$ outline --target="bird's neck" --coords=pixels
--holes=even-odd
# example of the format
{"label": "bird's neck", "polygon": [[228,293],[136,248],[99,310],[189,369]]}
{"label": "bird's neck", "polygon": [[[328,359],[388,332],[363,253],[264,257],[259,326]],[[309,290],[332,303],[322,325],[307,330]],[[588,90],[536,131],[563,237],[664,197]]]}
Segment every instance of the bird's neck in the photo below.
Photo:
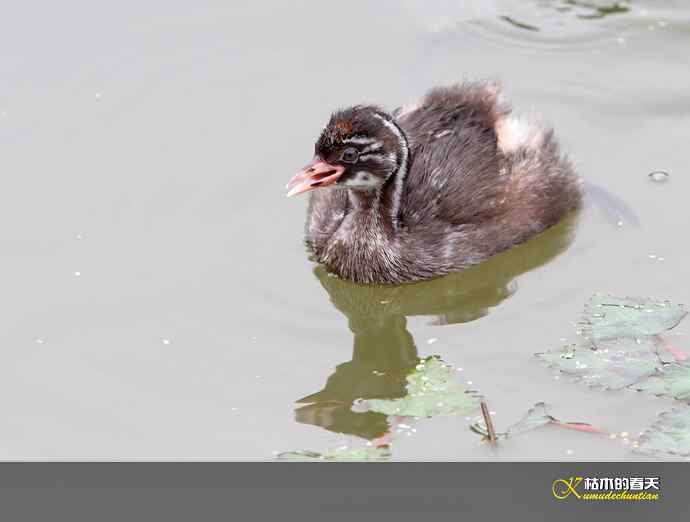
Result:
{"label": "bird's neck", "polygon": [[382,186],[374,189],[364,190],[353,188],[349,189],[349,198],[351,206],[356,212],[364,212],[373,214],[384,228],[394,231],[400,227],[400,209],[404,186],[409,166],[410,153],[408,140],[405,134],[395,121],[385,114],[375,114],[394,135],[398,142],[398,151],[396,156],[397,168],[388,178]]}
{"label": "bird's neck", "polygon": [[397,162],[397,168],[384,185],[384,190],[391,181],[393,185],[392,190],[382,191],[383,196],[390,195],[390,200],[386,202],[389,209],[389,214],[394,230],[398,230],[400,217],[400,208],[403,190],[409,166],[410,155],[409,144],[407,137],[403,131],[393,118],[386,114],[377,114],[377,116],[396,138],[398,143]]}
{"label": "bird's neck", "polygon": [[368,190],[352,188],[348,189],[349,209],[348,215],[357,226],[369,229],[377,228],[384,232],[387,237],[396,232],[400,225],[400,201],[404,183],[398,179],[395,173],[380,187]]}

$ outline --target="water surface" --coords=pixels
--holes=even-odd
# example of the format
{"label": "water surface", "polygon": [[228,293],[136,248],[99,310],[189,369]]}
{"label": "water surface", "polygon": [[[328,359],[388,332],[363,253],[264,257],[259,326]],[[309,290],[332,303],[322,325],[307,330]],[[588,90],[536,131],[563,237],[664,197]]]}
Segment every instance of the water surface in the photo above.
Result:
{"label": "water surface", "polygon": [[[548,402],[552,415],[637,435],[675,402],[634,393],[593,391],[556,375],[531,355],[574,338],[574,322],[593,291],[688,301],[688,178],[690,6],[676,1],[588,2],[528,0],[457,2],[195,2],[127,2],[105,7],[78,0],[35,8],[17,4],[0,19],[0,165],[4,182],[0,197],[1,310],[0,345],[0,458],[269,459],[278,451],[363,446],[387,429],[390,421],[381,414],[351,412],[350,401],[367,396],[397,396],[403,393],[404,375],[422,358],[435,354],[457,369],[458,379],[486,396],[497,425],[505,428],[539,400]],[[517,112],[550,121],[583,176],[625,201],[636,212],[641,226],[614,226],[594,207],[536,239],[462,274],[409,287],[362,287],[329,277],[309,262],[301,242],[307,199],[284,199],[284,182],[310,158],[314,140],[333,108],[368,101],[392,108],[416,98],[431,86],[484,77],[501,78]],[[478,413],[413,421],[415,432],[397,434],[392,448],[395,459],[637,459],[621,441],[547,426],[492,449],[467,428]],[[672,339],[687,346],[687,325],[680,324]],[[670,173],[665,183],[652,183],[647,174],[660,170]]]}

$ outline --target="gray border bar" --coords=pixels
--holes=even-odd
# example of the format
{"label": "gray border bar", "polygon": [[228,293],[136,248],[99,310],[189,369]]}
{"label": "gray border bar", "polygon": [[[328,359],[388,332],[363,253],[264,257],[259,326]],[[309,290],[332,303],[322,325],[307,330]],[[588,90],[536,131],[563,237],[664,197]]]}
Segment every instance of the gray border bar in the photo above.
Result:
{"label": "gray border bar", "polygon": [[[624,515],[627,520],[675,520],[687,518],[690,502],[687,486],[690,482],[690,466],[684,463],[489,463],[467,462],[443,463],[300,463],[296,462],[216,463],[116,463],[0,463],[0,506],[3,520],[54,520],[64,514],[71,520],[200,520],[204,519],[241,520],[257,518],[261,520],[292,519],[296,514],[367,521],[367,514],[376,516],[376,520],[427,520],[431,514],[449,521],[448,515],[465,516],[484,521],[541,520],[548,516],[563,520],[598,520],[615,515]],[[557,501],[550,492],[553,480],[573,476],[661,476],[662,499],[654,502],[587,502],[570,499]]]}

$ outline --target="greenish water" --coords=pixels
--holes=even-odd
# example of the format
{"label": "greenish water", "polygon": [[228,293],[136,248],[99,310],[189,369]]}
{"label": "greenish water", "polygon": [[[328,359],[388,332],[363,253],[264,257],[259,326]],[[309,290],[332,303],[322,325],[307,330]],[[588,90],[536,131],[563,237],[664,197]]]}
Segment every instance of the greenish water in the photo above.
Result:
{"label": "greenish water", "polygon": [[[385,438],[393,459],[438,460],[576,460],[641,459],[623,439],[545,426],[490,447],[468,428],[480,418],[479,409],[440,410],[426,419],[361,410],[357,400],[404,398],[410,373],[431,356],[450,366],[458,384],[486,399],[498,431],[505,431],[539,401],[558,419],[590,423],[609,432],[637,435],[678,402],[633,392],[593,390],[559,375],[533,356],[572,341],[582,308],[594,291],[688,302],[688,176],[690,7],[681,1],[585,2],[522,1],[460,2],[281,2],[122,3],[106,7],[75,1],[44,7],[40,18],[28,7],[16,6],[0,22],[0,167],[5,177],[0,197],[1,312],[0,341],[0,459],[272,459],[276,452],[371,448]],[[582,175],[629,204],[641,225],[614,226],[597,207],[589,207],[533,240],[461,274],[403,287],[359,286],[331,277],[310,262],[301,242],[307,199],[284,199],[284,183],[312,155],[314,139],[334,108],[361,102],[379,103],[392,109],[418,97],[430,86],[483,77],[501,78],[517,112],[550,122]],[[667,336],[680,348],[690,349],[683,322]],[[665,182],[654,183],[647,174],[660,170],[670,174]]]}

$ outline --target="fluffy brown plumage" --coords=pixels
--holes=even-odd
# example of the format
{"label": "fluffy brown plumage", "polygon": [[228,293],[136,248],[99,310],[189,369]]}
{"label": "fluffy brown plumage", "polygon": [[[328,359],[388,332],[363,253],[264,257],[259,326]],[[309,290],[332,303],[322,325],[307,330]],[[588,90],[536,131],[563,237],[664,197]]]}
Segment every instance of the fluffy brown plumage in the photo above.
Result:
{"label": "fluffy brown plumage", "polygon": [[291,194],[312,190],[306,227],[306,242],[317,260],[337,275],[361,283],[403,283],[426,279],[465,269],[530,238],[554,224],[581,204],[581,183],[568,160],[560,152],[552,130],[511,116],[510,108],[501,101],[498,85],[486,82],[473,82],[430,90],[417,104],[397,110],[391,116],[374,106],[358,106],[336,112],[317,141],[315,161],[293,179]]}

